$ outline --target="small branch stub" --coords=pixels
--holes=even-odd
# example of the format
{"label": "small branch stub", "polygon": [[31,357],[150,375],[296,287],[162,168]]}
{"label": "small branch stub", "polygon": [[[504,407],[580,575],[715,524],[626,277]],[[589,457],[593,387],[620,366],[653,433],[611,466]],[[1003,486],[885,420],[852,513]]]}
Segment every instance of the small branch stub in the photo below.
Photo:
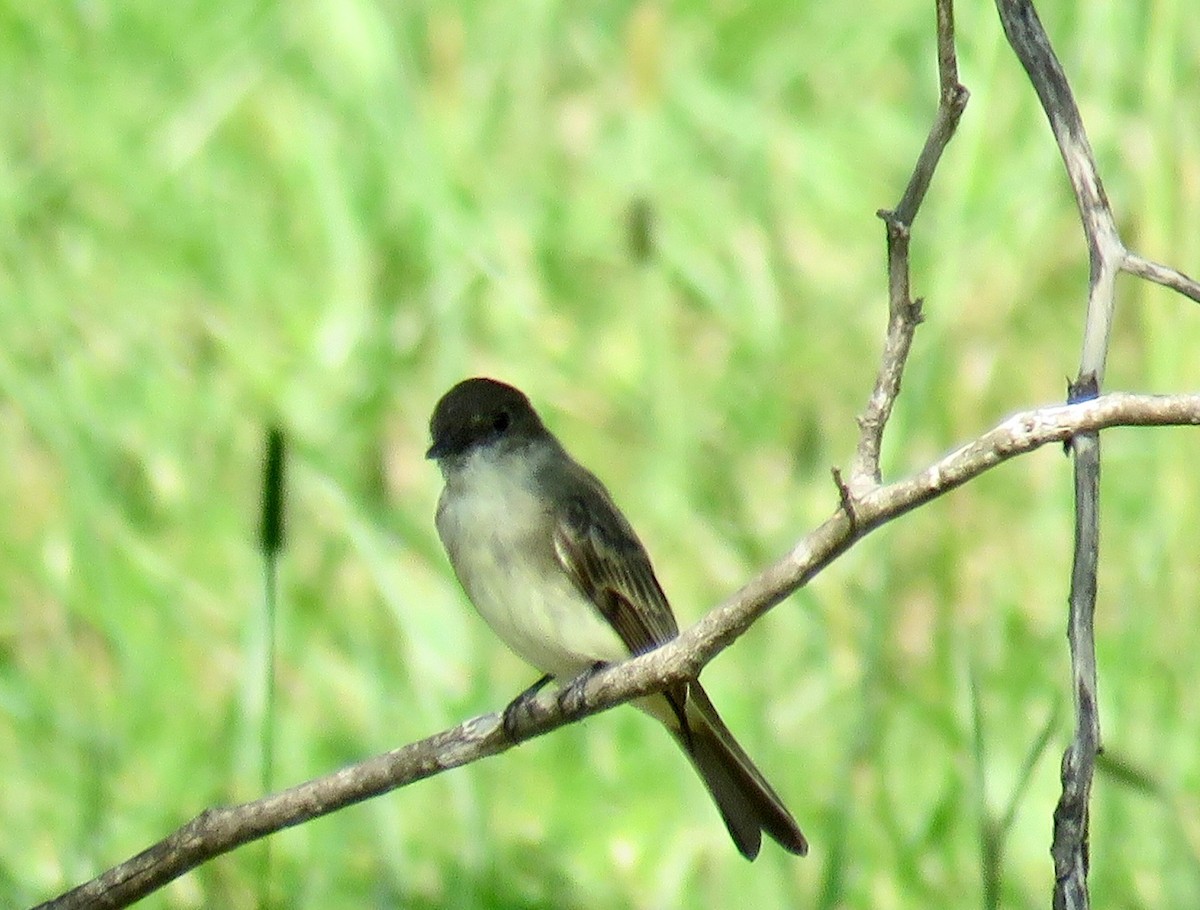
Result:
{"label": "small branch stub", "polygon": [[857,523],[857,517],[852,492],[844,481],[840,469],[834,466],[831,470],[833,478],[839,494],[840,507],[849,521],[851,534],[857,534],[858,530]]}

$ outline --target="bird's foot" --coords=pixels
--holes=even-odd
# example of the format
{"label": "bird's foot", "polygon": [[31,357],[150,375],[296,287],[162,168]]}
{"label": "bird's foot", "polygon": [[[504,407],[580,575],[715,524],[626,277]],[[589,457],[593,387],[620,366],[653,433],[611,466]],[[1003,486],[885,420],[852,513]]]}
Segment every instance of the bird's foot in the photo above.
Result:
{"label": "bird's foot", "polygon": [[588,682],[598,670],[604,668],[607,664],[598,661],[577,676],[567,685],[560,690],[557,699],[560,709],[566,713],[573,713],[581,709],[585,705],[584,693]]}
{"label": "bird's foot", "polygon": [[548,673],[540,678],[514,698],[504,710],[502,717],[502,726],[507,737],[513,741],[517,740],[517,730],[521,722],[529,716],[532,703],[540,690],[553,678]]}

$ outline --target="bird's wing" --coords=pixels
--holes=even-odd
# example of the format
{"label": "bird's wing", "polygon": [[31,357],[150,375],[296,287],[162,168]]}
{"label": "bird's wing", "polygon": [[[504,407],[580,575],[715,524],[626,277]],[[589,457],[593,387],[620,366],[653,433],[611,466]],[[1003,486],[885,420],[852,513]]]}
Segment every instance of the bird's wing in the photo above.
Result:
{"label": "bird's wing", "polygon": [[678,626],[643,546],[600,482],[587,473],[586,493],[568,496],[560,504],[554,521],[554,546],[560,564],[583,595],[591,601],[617,632],[632,654],[644,653],[676,637]]}

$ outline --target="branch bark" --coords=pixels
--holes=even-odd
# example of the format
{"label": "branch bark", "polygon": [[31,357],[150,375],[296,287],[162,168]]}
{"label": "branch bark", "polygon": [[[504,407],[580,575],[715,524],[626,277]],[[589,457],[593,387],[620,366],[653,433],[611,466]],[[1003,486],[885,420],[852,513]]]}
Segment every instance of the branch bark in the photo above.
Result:
{"label": "branch bark", "polygon": [[[880,459],[883,432],[900,389],[902,375],[916,329],[922,320],[922,300],[910,297],[909,241],[912,227],[942,154],[955,132],[969,98],[969,92],[958,80],[954,32],[953,5],[951,0],[936,0],[939,79],[939,104],[936,116],[900,202],[891,210],[880,210],[877,214],[885,223],[887,235],[889,318],[882,360],[867,408],[859,418],[860,436],[846,488],[861,495],[881,482]],[[839,474],[835,479],[841,487],[843,482]]]}
{"label": "branch bark", "polygon": [[512,739],[505,734],[500,713],[479,716],[420,741],[269,796],[237,806],[208,809],[163,840],[94,879],[46,903],[38,908],[118,908],[127,906],[206,861],[259,838],[459,766],[503,751],[572,721],[692,677],[749,628],[752,623],[807,582],[866,534],[1013,458],[1050,443],[1062,443],[1080,434],[1117,426],[1200,425],[1200,394],[1167,396],[1114,394],[1074,404],[1053,406],[1016,414],[908,479],[878,487],[853,501],[854,522],[840,506],[825,522],[801,539],[791,551],[670,643],[657,650],[595,673],[565,705],[555,693],[543,694],[518,716]]}
{"label": "branch bark", "polygon": [[[1095,398],[1101,389],[1115,308],[1116,276],[1121,269],[1177,290],[1195,300],[1200,300],[1200,285],[1184,274],[1141,258],[1127,250],[1120,237],[1078,109],[1066,77],[1030,0],[996,0],[998,12],[1007,38],[1036,91],[1059,148],[1079,211],[1089,253],[1089,290],[1079,371],[1067,394],[1071,403]],[[1088,811],[1095,759],[1102,746],[1098,705],[1096,660],[1093,628],[1099,558],[1099,516],[1100,438],[1094,430],[1075,435],[1068,443],[1074,457],[1075,529],[1068,620],[1076,730],[1062,761],[1062,793],[1054,814],[1054,831],[1051,852],[1055,867],[1054,907],[1058,910],[1087,910],[1089,903],[1087,876],[1089,866]]]}
{"label": "branch bark", "polygon": [[[1097,434],[1080,434],[1068,444],[1074,457],[1075,529],[1068,621],[1068,636],[1072,666],[1075,733],[1061,763],[1062,794],[1055,810],[1051,852],[1055,869],[1053,907],[1085,910],[1088,906],[1088,811],[1095,759],[1101,747],[1093,625],[1099,557],[1099,501],[1100,442]],[[1008,40],[1027,73],[1043,107],[1060,150],[1080,214],[1089,253],[1089,291],[1079,372],[1067,397],[1073,401],[1096,397],[1102,381],[1115,305],[1115,275],[1126,257],[1081,118],[1067,81],[1034,8],[1028,0],[996,0],[1000,16]]]}
{"label": "branch bark", "polygon": [[1076,735],[1063,760],[1063,794],[1054,815],[1055,907],[1087,908],[1087,811],[1094,760],[1100,743],[1092,621],[1095,601],[1098,542],[1099,431],[1116,426],[1200,425],[1200,396],[1099,395],[1109,342],[1117,273],[1122,270],[1164,285],[1200,302],[1200,284],[1184,274],[1131,253],[1121,242],[1070,87],[1029,0],[995,0],[1008,39],[1033,83],[1058,143],[1079,208],[1091,262],[1087,311],[1079,374],[1071,386],[1068,404],[1017,414],[908,479],[881,486],[880,448],[921,313],[921,301],[910,297],[908,254],[910,231],[942,153],[953,134],[969,96],[957,77],[951,0],[936,0],[940,91],[938,114],[897,208],[878,213],[888,229],[889,321],[883,359],[870,400],[860,421],[861,435],[847,483],[838,476],[839,507],[777,562],[667,646],[594,674],[566,704],[552,694],[542,695],[521,713],[510,738],[499,714],[482,715],[420,741],[253,802],[207,810],[149,849],[40,907],[49,908],[123,908],[210,859],[272,833],[507,749],[572,721],[692,677],[769,610],[806,583],[866,534],[1010,459],[1052,442],[1068,443],[1076,459],[1076,554],[1072,577],[1069,624],[1076,713]]}

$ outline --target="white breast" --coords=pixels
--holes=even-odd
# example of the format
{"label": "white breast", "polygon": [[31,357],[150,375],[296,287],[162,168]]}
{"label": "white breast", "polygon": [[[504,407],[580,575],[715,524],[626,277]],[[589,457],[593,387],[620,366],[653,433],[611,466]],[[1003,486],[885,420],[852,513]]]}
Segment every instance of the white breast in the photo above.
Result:
{"label": "white breast", "polygon": [[564,679],[572,678],[598,661],[611,662],[628,656],[628,650],[591,602],[582,596],[556,561],[552,539],[552,518],[544,501],[533,492],[533,465],[524,457],[499,456],[494,452],[473,455],[450,477],[439,501],[436,525],[458,577],[477,610],[509,648],[540,671]]}

